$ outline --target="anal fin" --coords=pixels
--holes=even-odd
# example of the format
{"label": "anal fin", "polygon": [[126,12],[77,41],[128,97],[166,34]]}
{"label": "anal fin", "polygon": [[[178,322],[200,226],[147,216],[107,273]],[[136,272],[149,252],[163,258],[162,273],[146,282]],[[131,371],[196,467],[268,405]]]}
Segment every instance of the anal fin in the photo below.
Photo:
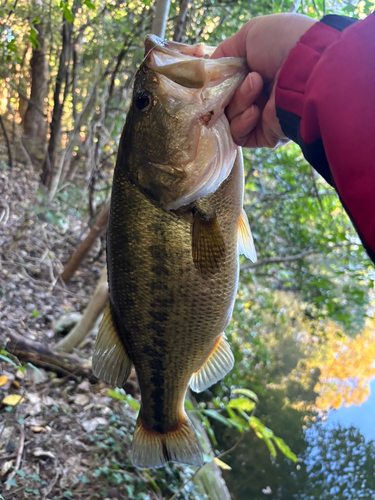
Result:
{"label": "anal fin", "polygon": [[239,219],[238,232],[238,237],[239,253],[242,254],[253,262],[257,262],[257,257],[253,239],[250,227],[247,216],[243,208]]}
{"label": "anal fin", "polygon": [[199,467],[203,465],[203,460],[201,451],[197,436],[186,414],[184,414],[178,426],[173,430],[163,433],[147,429],[143,423],[140,414],[138,417],[135,431],[133,439],[132,462],[134,466],[141,468],[156,468],[161,467],[170,461]]}
{"label": "anal fin", "polygon": [[234,358],[229,345],[222,333],[209,356],[199,370],[194,373],[191,379],[190,384],[191,389],[195,392],[201,392],[220,380],[233,368],[234,362]]}
{"label": "anal fin", "polygon": [[130,374],[132,363],[118,334],[113,319],[110,304],[108,304],[100,324],[99,330],[94,350],[92,361],[92,368],[95,376],[109,384],[117,387],[122,388]]}
{"label": "anal fin", "polygon": [[219,268],[225,253],[225,243],[216,217],[214,216],[209,217],[197,211],[194,216],[192,232],[192,249],[193,259],[195,266],[203,276],[206,276],[215,273]]}

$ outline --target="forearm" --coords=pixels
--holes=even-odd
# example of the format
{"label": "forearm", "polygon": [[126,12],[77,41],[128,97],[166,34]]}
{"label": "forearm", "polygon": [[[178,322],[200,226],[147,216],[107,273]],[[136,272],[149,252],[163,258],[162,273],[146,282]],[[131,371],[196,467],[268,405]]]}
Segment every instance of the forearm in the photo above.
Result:
{"label": "forearm", "polygon": [[335,187],[371,258],[375,261],[375,15],[371,15],[365,20],[354,23],[353,19],[326,16],[321,23],[315,24],[300,40],[296,47],[290,53],[279,74],[276,90],[277,114],[284,134],[300,145],[305,157],[328,182]]}

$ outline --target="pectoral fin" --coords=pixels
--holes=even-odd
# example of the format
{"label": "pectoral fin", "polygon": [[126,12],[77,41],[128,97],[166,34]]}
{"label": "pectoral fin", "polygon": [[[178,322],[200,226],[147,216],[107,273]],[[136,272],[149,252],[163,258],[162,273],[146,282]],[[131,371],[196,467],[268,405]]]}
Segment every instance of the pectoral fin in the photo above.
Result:
{"label": "pectoral fin", "polygon": [[99,330],[95,346],[94,353],[92,360],[92,368],[95,376],[109,384],[117,387],[122,388],[130,373],[131,369],[132,363],[126,351],[124,346],[119,337],[113,319],[110,305],[108,304],[100,324]]}
{"label": "pectoral fin", "polygon": [[239,220],[238,231],[238,235],[239,253],[244,255],[253,262],[256,262],[257,258],[256,252],[252,235],[250,227],[247,216],[243,208]]}
{"label": "pectoral fin", "polygon": [[220,380],[233,368],[234,362],[234,358],[229,345],[222,334],[219,338],[206,361],[198,371],[194,373],[191,379],[190,384],[191,389],[196,392],[201,392]]}
{"label": "pectoral fin", "polygon": [[201,273],[204,276],[214,273],[218,270],[225,253],[225,244],[216,216],[208,217],[197,211],[194,216],[192,232],[192,249],[193,259],[195,266]]}

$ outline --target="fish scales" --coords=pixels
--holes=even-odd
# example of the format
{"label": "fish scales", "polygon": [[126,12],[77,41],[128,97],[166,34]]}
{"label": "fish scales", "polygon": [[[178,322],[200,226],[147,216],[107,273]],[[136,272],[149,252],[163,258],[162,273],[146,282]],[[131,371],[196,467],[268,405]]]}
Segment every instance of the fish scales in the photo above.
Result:
{"label": "fish scales", "polygon": [[[230,309],[237,286],[238,263],[237,234],[238,219],[241,211],[242,175],[239,168],[235,168],[216,193],[209,195],[217,209],[217,218],[225,236],[226,250],[223,271],[206,278],[201,275],[194,265],[191,255],[191,217],[181,217],[156,207],[137,189],[125,180],[115,178],[113,183],[112,214],[108,228],[111,238],[108,243],[110,300],[115,311],[119,332],[136,369],[142,395],[142,420],[150,429],[163,428],[158,432],[164,432],[174,427],[180,420],[181,403],[192,373],[192,367],[197,369],[202,363],[213,339],[227,327],[227,319],[222,312]],[[128,308],[128,297],[132,302],[132,307]],[[131,238],[124,238],[123,234],[131,234]],[[233,184],[237,184],[237,189],[233,189]],[[125,210],[127,217],[122,217]]]}
{"label": "fish scales", "polygon": [[154,37],[146,40],[146,57],[136,76],[133,97],[120,143],[113,181],[111,205],[107,234],[107,259],[110,302],[100,326],[93,358],[93,368],[98,377],[122,388],[134,364],[141,392],[141,406],[133,441],[133,464],[142,467],[159,467],[169,460],[198,466],[203,463],[198,441],[184,410],[184,399],[188,384],[199,393],[224,376],[233,366],[233,356],[223,334],[231,316],[238,282],[239,251],[252,258],[253,249],[250,229],[242,208],[243,198],[243,167],[240,149],[233,144],[223,111],[226,104],[245,74],[243,60],[198,61],[191,53],[204,57],[204,49],[163,41]]}

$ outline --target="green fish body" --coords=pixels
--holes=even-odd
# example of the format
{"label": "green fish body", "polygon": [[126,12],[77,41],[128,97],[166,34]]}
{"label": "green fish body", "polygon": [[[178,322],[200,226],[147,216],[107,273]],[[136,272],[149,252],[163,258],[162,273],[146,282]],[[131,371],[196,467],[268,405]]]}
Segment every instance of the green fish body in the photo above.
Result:
{"label": "green fish body", "polygon": [[[204,189],[205,183],[185,171],[191,159],[190,142],[183,146],[190,123],[182,123],[186,107],[180,111],[167,112],[160,96],[160,78],[170,79],[170,69],[163,70],[167,77],[149,69],[146,59],[136,78],[132,108],[129,112],[120,145],[114,175],[110,215],[107,233],[107,258],[110,302],[101,324],[93,359],[93,368],[98,377],[122,388],[134,364],[140,386],[141,406],[133,441],[133,464],[140,467],[160,467],[169,460],[198,466],[203,464],[199,443],[184,410],[184,398],[188,386],[199,392],[221,379],[233,366],[233,356],[223,334],[231,316],[238,282],[239,252],[255,257],[250,230],[243,208],[243,163],[240,149],[233,146],[234,156],[229,175],[223,180],[207,180],[212,184],[207,195]],[[173,73],[173,85],[181,86],[182,72],[184,85],[189,85],[188,63],[183,69],[177,68],[178,79]],[[159,127],[160,134],[151,142],[146,126]],[[199,148],[195,143],[195,161],[203,165],[205,158],[199,160]],[[232,94],[241,79],[237,76],[237,82],[232,83]],[[196,85],[206,81],[204,71]],[[191,192],[205,195],[195,199]],[[180,155],[173,152],[182,150],[184,162]],[[196,71],[194,67],[192,79],[196,81]],[[208,126],[200,119],[200,128]],[[178,147],[173,148],[176,135]]]}

